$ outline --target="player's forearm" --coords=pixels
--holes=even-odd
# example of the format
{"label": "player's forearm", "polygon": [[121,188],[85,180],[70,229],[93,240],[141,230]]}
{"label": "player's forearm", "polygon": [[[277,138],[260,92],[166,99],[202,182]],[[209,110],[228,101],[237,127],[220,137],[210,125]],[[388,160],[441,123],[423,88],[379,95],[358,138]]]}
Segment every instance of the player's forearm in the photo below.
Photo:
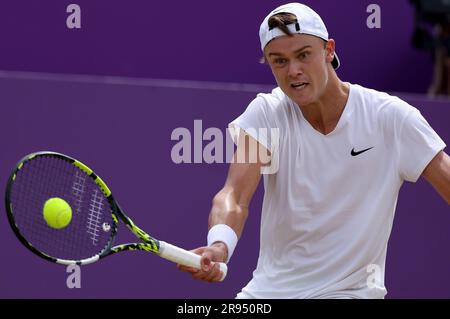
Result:
{"label": "player's forearm", "polygon": [[231,189],[224,188],[214,197],[211,211],[209,217],[209,228],[218,224],[225,224],[231,227],[235,232],[239,239],[242,233],[248,214],[248,201]]}

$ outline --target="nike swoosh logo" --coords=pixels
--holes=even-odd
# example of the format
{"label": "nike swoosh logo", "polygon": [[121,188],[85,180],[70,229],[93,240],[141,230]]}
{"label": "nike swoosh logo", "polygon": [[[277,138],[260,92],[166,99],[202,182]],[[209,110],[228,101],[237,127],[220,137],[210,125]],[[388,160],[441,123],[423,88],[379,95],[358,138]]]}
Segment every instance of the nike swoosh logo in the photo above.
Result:
{"label": "nike swoosh logo", "polygon": [[357,156],[374,148],[375,147],[371,147],[360,151],[355,151],[354,148],[352,149],[351,154],[353,156]]}

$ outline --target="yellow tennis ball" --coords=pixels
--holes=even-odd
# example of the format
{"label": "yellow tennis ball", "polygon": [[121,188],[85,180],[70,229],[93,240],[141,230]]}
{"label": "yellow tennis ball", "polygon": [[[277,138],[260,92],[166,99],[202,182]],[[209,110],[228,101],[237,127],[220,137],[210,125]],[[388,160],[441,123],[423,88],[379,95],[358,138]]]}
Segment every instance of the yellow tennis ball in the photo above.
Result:
{"label": "yellow tennis ball", "polygon": [[72,210],[69,204],[64,200],[57,197],[48,199],[44,204],[43,209],[43,216],[47,224],[51,227],[57,229],[61,229],[67,226],[70,222],[72,218]]}

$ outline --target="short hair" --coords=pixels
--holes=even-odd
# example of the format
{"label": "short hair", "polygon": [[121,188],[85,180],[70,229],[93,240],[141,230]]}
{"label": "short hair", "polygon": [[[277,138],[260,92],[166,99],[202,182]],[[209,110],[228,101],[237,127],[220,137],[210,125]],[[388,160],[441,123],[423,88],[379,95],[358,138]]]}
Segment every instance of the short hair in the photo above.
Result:
{"label": "short hair", "polygon": [[[270,29],[278,28],[283,31],[286,35],[290,36],[294,36],[291,32],[287,27],[287,25],[297,23],[297,19],[295,15],[291,13],[277,13],[269,18],[268,23]],[[264,55],[260,58],[260,63],[264,64],[268,63]]]}
{"label": "short hair", "polygon": [[[269,18],[268,23],[270,29],[278,28],[284,33],[287,35],[292,37],[294,34],[289,30],[287,26],[291,24],[298,23],[297,18],[294,14],[290,13],[285,13],[281,12],[274,15]],[[260,63],[266,65],[267,61],[264,55],[260,58]],[[326,46],[327,41],[324,40],[325,44],[325,48]]]}
{"label": "short hair", "polygon": [[296,17],[294,14],[290,13],[279,13],[270,17],[268,21],[269,29],[280,28],[286,35],[291,36],[293,35],[287,27],[287,25],[293,24],[298,22]]}

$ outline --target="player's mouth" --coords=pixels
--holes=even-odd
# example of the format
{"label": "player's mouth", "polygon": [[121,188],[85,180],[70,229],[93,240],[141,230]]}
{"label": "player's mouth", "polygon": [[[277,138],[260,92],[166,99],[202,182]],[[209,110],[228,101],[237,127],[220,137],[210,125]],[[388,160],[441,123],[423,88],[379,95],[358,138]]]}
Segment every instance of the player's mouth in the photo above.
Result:
{"label": "player's mouth", "polygon": [[302,90],[308,86],[310,84],[306,82],[296,82],[298,83],[293,83],[292,82],[291,87],[297,90]]}

